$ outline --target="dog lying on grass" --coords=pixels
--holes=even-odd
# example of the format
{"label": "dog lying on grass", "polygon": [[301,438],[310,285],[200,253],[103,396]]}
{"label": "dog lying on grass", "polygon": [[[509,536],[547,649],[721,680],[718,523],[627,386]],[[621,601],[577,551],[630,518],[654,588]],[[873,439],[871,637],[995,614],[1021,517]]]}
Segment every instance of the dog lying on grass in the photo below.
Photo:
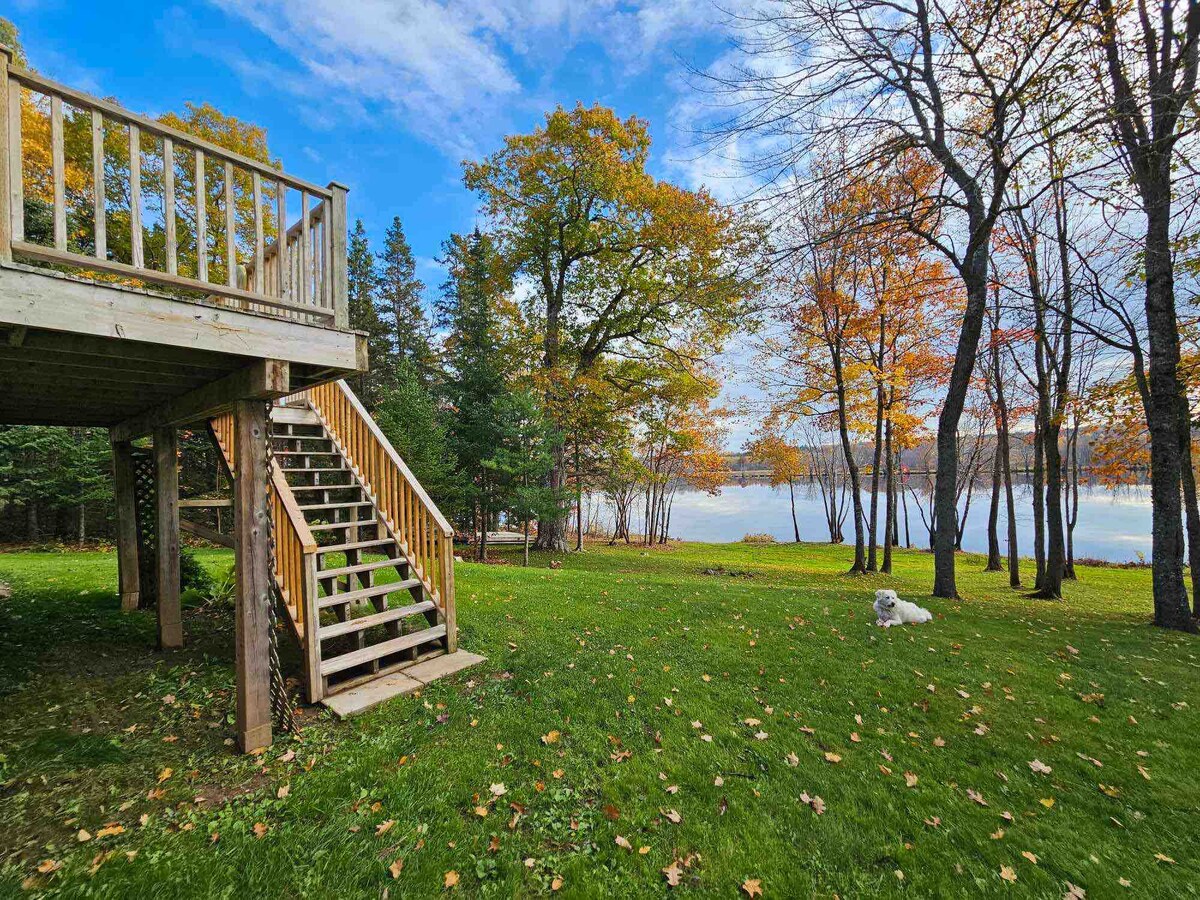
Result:
{"label": "dog lying on grass", "polygon": [[894,590],[888,589],[881,589],[876,591],[876,598],[874,602],[874,608],[877,614],[877,625],[884,628],[896,625],[927,623],[932,620],[932,615],[929,611],[910,602],[900,600]]}

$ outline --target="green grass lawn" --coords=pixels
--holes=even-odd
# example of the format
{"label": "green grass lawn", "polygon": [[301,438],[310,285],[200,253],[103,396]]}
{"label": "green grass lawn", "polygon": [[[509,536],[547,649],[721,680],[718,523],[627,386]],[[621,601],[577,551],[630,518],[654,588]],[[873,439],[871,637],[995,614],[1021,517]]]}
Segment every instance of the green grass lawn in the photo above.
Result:
{"label": "green grass lawn", "polygon": [[[300,738],[283,738],[257,759],[235,756],[231,746],[233,640],[229,611],[193,603],[185,613],[186,650],[155,653],[151,613],[119,613],[112,554],[0,554],[0,577],[14,589],[0,610],[0,895],[261,897],[577,896],[581,897],[736,896],[758,881],[764,896],[1064,896],[1074,884],[1091,896],[1194,896],[1200,892],[1200,639],[1150,628],[1149,572],[1085,568],[1062,604],[1027,600],[970,555],[960,558],[962,602],[924,601],[937,615],[930,625],[885,631],[873,627],[872,591],[886,585],[914,600],[929,591],[931,556],[903,552],[894,577],[844,577],[848,550],[823,546],[683,545],[660,551],[595,549],[565,558],[562,568],[458,565],[460,645],[488,656],[484,665],[346,723],[307,710]],[[215,572],[229,567],[228,553],[201,554]]]}

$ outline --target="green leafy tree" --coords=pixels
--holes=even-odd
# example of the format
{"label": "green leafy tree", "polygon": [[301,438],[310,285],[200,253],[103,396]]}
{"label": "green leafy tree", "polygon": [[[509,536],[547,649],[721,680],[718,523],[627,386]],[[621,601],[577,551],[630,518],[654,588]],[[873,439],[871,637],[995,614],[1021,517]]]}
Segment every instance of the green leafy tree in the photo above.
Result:
{"label": "green leafy tree", "polygon": [[[510,270],[524,274],[535,286],[526,309],[541,338],[541,377],[546,409],[565,432],[573,379],[593,374],[607,357],[642,361],[648,368],[679,367],[684,347],[716,352],[744,310],[743,301],[750,287],[746,265],[762,242],[746,220],[704,191],[689,191],[653,177],[645,170],[651,143],[646,123],[634,117],[622,121],[610,108],[577,106],[572,109],[556,108],[533,133],[506,137],[503,148],[481,162],[464,164],[464,183],[479,196],[494,225],[498,248]],[[539,546],[545,549],[566,549],[566,505],[539,525]],[[562,449],[547,481],[555,490],[565,487],[570,462]]]}

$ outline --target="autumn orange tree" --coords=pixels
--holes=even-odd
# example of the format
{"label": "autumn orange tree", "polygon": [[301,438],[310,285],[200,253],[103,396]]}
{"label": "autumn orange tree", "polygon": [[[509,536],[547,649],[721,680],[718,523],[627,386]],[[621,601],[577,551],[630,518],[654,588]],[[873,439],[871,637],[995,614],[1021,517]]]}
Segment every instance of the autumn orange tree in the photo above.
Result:
{"label": "autumn orange tree", "polygon": [[[548,112],[544,124],[530,133],[506,137],[503,148],[482,161],[464,164],[464,183],[479,196],[501,251],[514,273],[530,286],[527,314],[536,327],[547,410],[556,422],[565,422],[574,379],[601,374],[605,359],[636,360],[645,372],[680,371],[701,361],[691,355],[700,347],[706,356],[716,353],[742,314],[752,285],[748,265],[757,251],[756,231],[742,215],[718,203],[706,190],[688,191],[651,176],[645,169],[651,144],[646,122],[635,117],[621,119],[609,108],[580,106]],[[566,549],[566,507],[539,525],[538,545],[545,549]],[[562,489],[568,478],[569,459],[561,451],[549,478],[551,488]]]}

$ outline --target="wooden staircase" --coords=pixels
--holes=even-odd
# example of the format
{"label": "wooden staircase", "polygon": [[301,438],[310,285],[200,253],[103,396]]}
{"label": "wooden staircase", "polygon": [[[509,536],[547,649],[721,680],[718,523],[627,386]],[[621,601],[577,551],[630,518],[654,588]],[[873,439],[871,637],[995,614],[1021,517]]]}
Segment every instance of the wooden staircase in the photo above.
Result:
{"label": "wooden staircase", "polygon": [[[306,689],[312,703],[457,650],[454,605],[452,529],[346,385],[339,382],[295,394],[272,408],[270,425],[272,510],[276,552],[275,579],[305,657]],[[228,465],[232,457],[232,416],[222,416],[210,421],[211,431]]]}

